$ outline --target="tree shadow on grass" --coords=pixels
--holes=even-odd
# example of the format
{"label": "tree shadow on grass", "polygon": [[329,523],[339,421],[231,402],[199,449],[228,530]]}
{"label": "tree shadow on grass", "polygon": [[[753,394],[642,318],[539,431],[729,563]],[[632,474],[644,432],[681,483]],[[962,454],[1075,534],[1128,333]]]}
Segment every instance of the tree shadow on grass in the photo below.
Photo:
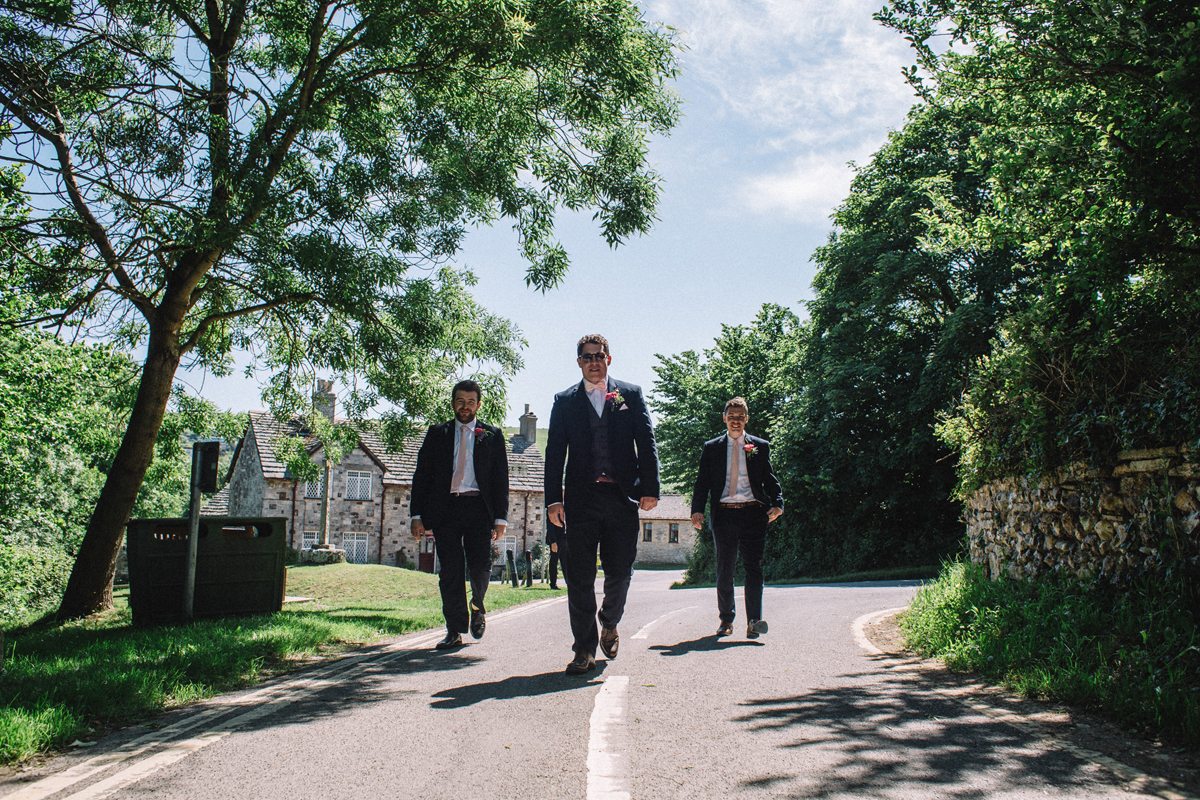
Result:
{"label": "tree shadow on grass", "polygon": [[[745,713],[735,718],[753,734],[786,735],[778,746],[793,753],[806,752],[803,757],[782,756],[776,767],[742,784],[748,789],[772,783],[778,796],[799,797],[869,796],[982,797],[1005,792],[1040,792],[1050,785],[1059,791],[1121,787],[1121,782],[1107,771],[1096,769],[1071,752],[1055,747],[1033,726],[1015,726],[980,713],[945,695],[946,687],[917,674],[892,672],[840,676],[846,683],[791,696],[751,700],[742,704]],[[786,771],[787,763],[820,764],[822,769]]]}

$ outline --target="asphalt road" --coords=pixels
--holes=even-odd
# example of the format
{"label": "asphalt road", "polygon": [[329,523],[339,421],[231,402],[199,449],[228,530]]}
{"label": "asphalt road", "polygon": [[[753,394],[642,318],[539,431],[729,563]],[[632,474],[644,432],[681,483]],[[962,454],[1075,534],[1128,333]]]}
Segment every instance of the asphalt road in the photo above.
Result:
{"label": "asphalt road", "polygon": [[636,572],[616,658],[585,678],[562,674],[571,656],[566,599],[540,601],[490,616],[486,637],[448,655],[431,650],[441,631],[412,635],[259,687],[167,715],[152,726],[127,731],[0,784],[2,798],[274,798],[296,800],[347,798],[524,798],[538,799],[862,797],[881,798],[1174,797],[1131,774],[931,682],[910,662],[877,652],[861,633],[870,620],[905,604],[916,589],[911,582],[767,588],[763,607],[771,632],[748,641],[740,617],[733,637],[718,640],[714,589],[669,590],[679,572]]}

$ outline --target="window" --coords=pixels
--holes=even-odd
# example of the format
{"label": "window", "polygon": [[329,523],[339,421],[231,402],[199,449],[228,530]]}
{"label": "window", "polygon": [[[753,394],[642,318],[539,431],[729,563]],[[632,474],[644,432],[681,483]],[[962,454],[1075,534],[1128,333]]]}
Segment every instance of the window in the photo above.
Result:
{"label": "window", "polygon": [[345,550],[347,559],[350,563],[361,564],[368,563],[367,553],[368,547],[368,533],[343,533],[343,549]]}
{"label": "window", "polygon": [[317,541],[317,532],[314,530],[306,530],[302,532],[301,549],[308,549],[315,545]]}
{"label": "window", "polygon": [[372,476],[370,472],[362,472],[348,471],[346,474],[346,498],[353,500],[370,500],[372,497]]}
{"label": "window", "polygon": [[652,529],[652,522],[643,522],[643,542],[653,542]]}
{"label": "window", "polygon": [[320,479],[313,481],[307,481],[305,485],[305,499],[318,499],[322,497],[322,481]]}
{"label": "window", "polygon": [[679,523],[670,523],[669,528],[669,536],[668,543],[679,543]]}

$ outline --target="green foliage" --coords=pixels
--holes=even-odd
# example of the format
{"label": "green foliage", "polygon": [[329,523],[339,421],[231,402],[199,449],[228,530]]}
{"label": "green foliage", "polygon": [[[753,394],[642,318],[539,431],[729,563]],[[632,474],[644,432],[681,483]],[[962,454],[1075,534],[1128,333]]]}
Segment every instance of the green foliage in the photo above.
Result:
{"label": "green foliage", "polygon": [[[1195,356],[1200,248],[1200,11],[1194,4],[1147,0],[1129,3],[1001,0],[896,0],[879,17],[912,39],[927,77],[909,75],[928,102],[971,121],[976,130],[969,145],[969,163],[984,184],[989,203],[973,218],[937,206],[928,216],[930,248],[1014,251],[1026,274],[1027,303],[1013,308],[995,348],[974,372],[962,412],[949,415],[940,431],[945,440],[962,451],[961,488],[966,491],[997,475],[1026,472],[1040,475],[1079,458],[1101,464],[1123,447],[1172,445],[1195,440],[1200,429],[1195,411],[1200,385]],[[937,30],[948,31],[951,48],[929,46]]]}
{"label": "green foliage", "polygon": [[64,547],[51,544],[7,543],[0,550],[0,630],[10,629],[29,622],[53,607],[60,597],[74,561]]}
{"label": "green foliage", "polygon": [[1200,684],[1200,632],[1197,628],[1200,597],[1194,574],[1176,572],[1167,581],[1160,576],[1141,578],[1120,589],[1099,584],[1083,585],[1060,576],[1037,583],[989,580],[977,565],[946,564],[940,577],[919,592],[901,621],[910,645],[926,655],[941,657],[954,669],[977,671],[1031,697],[1056,700],[1105,711],[1125,725],[1192,745],[1200,743],[1200,700],[1194,688]]}

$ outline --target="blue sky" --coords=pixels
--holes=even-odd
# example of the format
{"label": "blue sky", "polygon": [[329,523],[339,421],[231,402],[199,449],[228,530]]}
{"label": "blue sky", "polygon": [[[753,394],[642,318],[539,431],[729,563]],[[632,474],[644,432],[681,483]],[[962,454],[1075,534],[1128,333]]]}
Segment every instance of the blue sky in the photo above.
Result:
{"label": "blue sky", "polygon": [[[560,215],[557,228],[573,264],[562,287],[544,294],[525,288],[515,234],[507,225],[471,231],[456,262],[477,274],[476,297],[490,310],[516,321],[528,343],[524,368],[510,383],[508,424],[514,424],[528,403],[545,425],[554,393],[579,380],[573,345],[584,334],[598,332],[609,338],[613,355],[610,375],[653,389],[657,356],[710,347],[722,324],[749,324],[765,301],[781,304],[803,314],[802,301],[810,298],[815,269],[809,258],[831,232],[830,214],[847,193],[852,173],[849,162],[866,163],[890,131],[900,127],[914,99],[900,72],[914,61],[905,41],[870,18],[883,0],[646,0],[646,17],[680,30],[682,71],[674,87],[683,100],[683,119],[669,137],[652,141],[649,159],[664,178],[657,223],[651,232],[612,251],[603,241],[589,213]],[[240,377],[181,376],[219,406],[239,411],[263,408],[258,384]]]}

